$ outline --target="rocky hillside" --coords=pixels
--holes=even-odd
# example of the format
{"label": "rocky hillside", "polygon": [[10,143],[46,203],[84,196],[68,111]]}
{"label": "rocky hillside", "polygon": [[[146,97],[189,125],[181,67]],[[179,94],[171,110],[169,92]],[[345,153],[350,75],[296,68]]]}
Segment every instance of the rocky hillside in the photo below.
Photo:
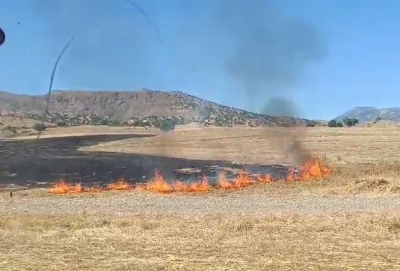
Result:
{"label": "rocky hillside", "polygon": [[304,124],[312,121],[300,119],[271,117],[214,103],[182,92],[169,92],[155,91],[143,89],[139,91],[126,91],[122,92],[102,91],[91,92],[77,91],[54,91],[51,96],[49,106],[49,114],[44,116],[46,105],[46,96],[18,95],[0,91],[0,115],[5,116],[18,116],[43,120],[52,123],[63,123],[63,125],[98,124],[108,124],[113,123],[117,124],[150,125],[156,126],[162,120],[168,119],[174,120],[176,124],[184,124],[192,122],[197,122],[211,125],[224,126],[247,125],[251,126],[270,125],[286,125],[294,123]]}
{"label": "rocky hillside", "polygon": [[352,109],[337,117],[335,120],[340,121],[345,118],[356,118],[361,122],[374,122],[378,120],[389,121],[393,121],[397,122],[400,121],[400,108],[390,108],[380,109],[372,107],[356,107]]}

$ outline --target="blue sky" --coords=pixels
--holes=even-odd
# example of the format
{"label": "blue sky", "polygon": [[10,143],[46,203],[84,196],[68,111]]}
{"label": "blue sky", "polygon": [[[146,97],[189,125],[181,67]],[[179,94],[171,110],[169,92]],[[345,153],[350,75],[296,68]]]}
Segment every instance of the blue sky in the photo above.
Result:
{"label": "blue sky", "polygon": [[[300,109],[298,113],[303,118],[330,119],[355,106],[400,107],[400,78],[399,74],[400,52],[400,1],[380,0],[293,0],[267,1],[270,5],[265,16],[260,7],[252,7],[258,0],[233,0],[225,7],[222,0],[135,0],[152,21],[150,26],[141,13],[123,0],[0,0],[0,25],[7,34],[7,41],[0,49],[0,90],[24,94],[45,94],[48,88],[50,74],[57,55],[72,34],[78,34],[58,66],[53,88],[58,89],[91,90],[135,90],[143,88],[171,91],[178,90],[220,103],[254,111],[261,111],[270,98],[277,96],[292,100]],[[275,53],[258,58],[259,54],[264,54],[263,44],[273,44],[267,38],[271,30]],[[277,53],[278,66],[262,65]],[[302,28],[295,26],[286,27],[285,20],[292,20],[306,26]],[[256,75],[259,80],[257,84],[248,81]],[[231,57],[236,53],[240,56],[235,60]],[[251,56],[251,61],[244,57]]]}

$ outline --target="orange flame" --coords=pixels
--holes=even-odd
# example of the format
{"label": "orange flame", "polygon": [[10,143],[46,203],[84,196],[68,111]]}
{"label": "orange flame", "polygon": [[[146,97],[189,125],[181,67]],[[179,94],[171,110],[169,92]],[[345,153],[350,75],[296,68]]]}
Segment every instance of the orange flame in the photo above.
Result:
{"label": "orange flame", "polygon": [[132,186],[125,180],[127,179],[121,178],[123,179],[119,179],[115,182],[108,185],[106,189],[109,190],[131,190]]}
{"label": "orange flame", "polygon": [[184,192],[188,191],[188,186],[182,182],[181,181],[177,181],[174,186],[174,191],[180,192]]}
{"label": "orange flame", "polygon": [[[176,181],[172,183],[167,182],[162,176],[160,172],[157,170],[154,178],[151,182],[144,184],[130,185],[126,179],[119,179],[113,183],[104,188],[95,187],[89,188],[85,188],[80,184],[70,184],[63,178],[50,189],[50,193],[57,194],[66,194],[90,192],[117,191],[129,191],[133,190],[140,191],[148,191],[158,193],[188,192],[192,193],[209,192],[214,189],[225,190],[239,189],[252,186],[257,183],[262,184],[269,184],[275,181],[269,174],[251,177],[249,173],[245,171],[239,172],[238,176],[232,180],[227,180],[225,173],[219,173],[218,184],[214,186],[210,185],[208,180],[205,176],[197,183],[186,184],[180,181]],[[290,182],[299,181],[305,181],[319,179],[327,176],[331,173],[331,169],[325,165],[318,159],[314,159],[307,162],[297,174],[292,168],[285,180]]]}
{"label": "orange flame", "polygon": [[256,181],[260,183],[267,184],[272,183],[273,181],[273,179],[271,175],[267,174],[265,175],[259,175],[256,177]]}
{"label": "orange flame", "polygon": [[161,193],[169,193],[173,192],[174,189],[173,188],[161,175],[159,171],[157,169],[155,176],[154,181],[145,186],[145,190]]}
{"label": "orange flame", "polygon": [[209,183],[207,178],[205,177],[203,177],[201,181],[198,183],[193,183],[189,185],[188,191],[191,192],[209,192],[211,189],[211,187]]}
{"label": "orange flame", "polygon": [[331,169],[325,165],[319,160],[315,159],[308,161],[302,168],[301,167],[300,174],[296,175],[293,169],[290,170],[287,179],[289,181],[306,181],[318,179],[328,176],[331,172]]}
{"label": "orange flame", "polygon": [[54,194],[65,194],[80,193],[84,192],[84,189],[81,184],[78,184],[74,185],[67,182],[66,182],[65,178],[62,178],[61,181],[53,186],[50,191]]}
{"label": "orange flame", "polygon": [[219,175],[219,179],[218,183],[217,188],[224,190],[228,190],[233,189],[235,188],[235,184],[232,182],[227,180],[224,172],[220,172]]}
{"label": "orange flame", "polygon": [[234,182],[236,187],[238,188],[242,188],[246,187],[251,186],[254,184],[254,180],[252,180],[248,173],[244,171],[240,171],[238,176],[235,180]]}

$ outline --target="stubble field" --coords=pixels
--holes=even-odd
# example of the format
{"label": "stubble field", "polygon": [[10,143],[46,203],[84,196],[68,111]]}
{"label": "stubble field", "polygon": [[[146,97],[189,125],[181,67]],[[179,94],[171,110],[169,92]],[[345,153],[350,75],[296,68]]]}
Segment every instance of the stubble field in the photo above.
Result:
{"label": "stubble field", "polygon": [[318,128],[302,130],[292,130],[280,128],[262,129],[228,128],[182,129],[172,133],[152,137],[132,138],[78,147],[78,151],[89,154],[107,152],[120,153],[124,155],[146,155],[174,157],[178,159],[229,161],[239,164],[289,165],[293,162],[282,151],[290,144],[291,135],[296,135],[306,149],[332,168],[331,175],[316,180],[262,184],[235,190],[214,190],[208,193],[181,193],[159,194],[146,191],[134,191],[57,195],[50,194],[47,189],[15,191],[11,199],[8,191],[0,193],[0,239],[0,270],[311,270],[400,270],[400,165],[398,157],[400,149],[399,128]]}

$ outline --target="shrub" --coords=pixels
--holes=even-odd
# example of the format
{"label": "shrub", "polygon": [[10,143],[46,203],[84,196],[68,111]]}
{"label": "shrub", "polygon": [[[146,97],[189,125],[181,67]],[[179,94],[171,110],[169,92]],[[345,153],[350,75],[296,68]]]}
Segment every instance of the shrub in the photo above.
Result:
{"label": "shrub", "polygon": [[33,127],[33,129],[39,132],[46,130],[47,127],[46,127],[44,123],[36,123]]}
{"label": "shrub", "polygon": [[328,127],[337,127],[337,124],[336,120],[332,120],[328,122]]}
{"label": "shrub", "polygon": [[314,124],[309,122],[309,123],[306,124],[306,127],[315,127],[315,125]]}
{"label": "shrub", "polygon": [[382,120],[382,118],[378,116],[373,122],[373,124],[375,124]]}
{"label": "shrub", "polygon": [[15,127],[11,126],[10,127],[9,125],[5,127],[4,130],[7,131],[11,132],[12,134],[16,134],[17,133],[17,129]]}
{"label": "shrub", "polygon": [[176,123],[174,121],[168,120],[166,120],[160,123],[160,130],[164,132],[173,131],[175,128]]}
{"label": "shrub", "polygon": [[66,121],[62,120],[58,121],[57,120],[56,125],[59,127],[63,127],[67,126],[67,125]]}
{"label": "shrub", "polygon": [[120,126],[121,124],[122,123],[118,120],[110,120],[109,123],[110,126]]}
{"label": "shrub", "polygon": [[359,120],[355,118],[347,118],[347,117],[343,119],[343,123],[347,126],[349,127],[354,126],[359,123]]}
{"label": "shrub", "polygon": [[109,121],[105,119],[101,119],[103,120],[100,120],[99,125],[108,125],[109,123]]}

